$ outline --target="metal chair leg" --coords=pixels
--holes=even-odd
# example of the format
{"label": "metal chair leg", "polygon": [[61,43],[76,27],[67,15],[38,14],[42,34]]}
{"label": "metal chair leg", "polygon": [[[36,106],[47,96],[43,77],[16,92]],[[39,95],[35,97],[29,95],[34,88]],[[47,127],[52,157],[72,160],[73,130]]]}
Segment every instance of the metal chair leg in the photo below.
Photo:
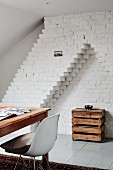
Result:
{"label": "metal chair leg", "polygon": [[38,170],[38,165],[37,165],[35,157],[34,158],[34,170]]}
{"label": "metal chair leg", "polygon": [[35,167],[35,156],[34,159],[34,170],[36,170]]}
{"label": "metal chair leg", "polygon": [[14,170],[16,170],[17,165],[20,159],[21,159],[21,154],[18,159],[14,168]]}
{"label": "metal chair leg", "polygon": [[[21,156],[21,154],[18,159],[14,168],[14,170],[16,170],[16,168],[18,164],[18,163],[21,159],[24,165],[23,169],[22,167],[23,170],[27,168],[29,169],[30,167],[29,168],[30,162],[30,160],[28,165],[27,165],[24,160]],[[33,165],[34,163],[33,167],[34,165],[34,170],[39,170],[38,165],[36,162],[35,157],[34,156],[34,161]],[[41,170],[44,170],[42,169],[44,168],[40,167]]]}
{"label": "metal chair leg", "polygon": [[21,160],[23,163],[24,167],[21,169],[23,170],[27,168],[28,168],[28,167],[24,160],[21,156],[20,154],[20,157],[18,159],[14,168],[14,170],[16,170],[16,168],[18,164],[19,161]]}

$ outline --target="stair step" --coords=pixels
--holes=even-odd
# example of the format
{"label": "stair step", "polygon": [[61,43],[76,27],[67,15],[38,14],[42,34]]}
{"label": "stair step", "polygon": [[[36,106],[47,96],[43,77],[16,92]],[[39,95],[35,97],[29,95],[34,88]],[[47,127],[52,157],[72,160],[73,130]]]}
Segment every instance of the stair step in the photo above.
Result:
{"label": "stair step", "polygon": [[55,94],[54,93],[53,98],[59,98],[60,96],[60,94]]}
{"label": "stair step", "polygon": [[38,47],[38,43],[34,43],[34,47],[38,48],[36,47]]}
{"label": "stair step", "polygon": [[54,105],[53,102],[47,102],[46,105],[48,107],[52,107]]}
{"label": "stair step", "polygon": [[67,68],[67,72],[72,72],[73,69],[71,68]]}
{"label": "stair step", "polygon": [[70,77],[74,77],[78,75],[77,74],[73,72],[70,74]]}
{"label": "stair step", "polygon": [[61,85],[59,88],[59,89],[64,90],[66,90],[66,85]]}
{"label": "stair step", "polygon": [[83,44],[85,49],[87,49],[87,50],[91,48],[91,45],[89,44],[83,43],[85,44]]}
{"label": "stair step", "polygon": [[46,103],[51,99],[47,98],[45,100],[44,98],[44,103]]}
{"label": "stair step", "polygon": [[67,77],[66,81],[70,81],[69,82],[73,80],[74,79],[70,76],[71,77]]}
{"label": "stair step", "polygon": [[44,36],[43,32],[42,34],[39,35],[39,38],[45,37]]}
{"label": "stair step", "polygon": [[[53,98],[53,95],[47,95],[47,99],[49,99]],[[43,100],[46,101],[46,99]]]}
{"label": "stair step", "polygon": [[90,55],[87,54],[83,55],[84,60],[85,59],[88,59],[90,57],[88,56]]}
{"label": "stair step", "polygon": [[81,53],[77,53],[77,57],[78,59],[82,58],[83,54]]}
{"label": "stair step", "polygon": [[50,103],[54,103],[58,100],[55,98],[50,99],[48,102]]}
{"label": "stair step", "polygon": [[56,86],[60,86],[61,85],[61,81],[57,81]]}
{"label": "stair step", "polygon": [[88,50],[84,49],[81,49],[81,54],[86,54],[86,51]]}
{"label": "stair step", "polygon": [[82,59],[78,62],[82,64],[86,63],[86,59]]}
{"label": "stair step", "polygon": [[60,89],[58,90],[57,91],[56,89],[55,94],[62,94],[64,91]]}
{"label": "stair step", "polygon": [[81,70],[78,68],[74,68],[73,71],[73,73],[77,73]]}
{"label": "stair step", "polygon": [[65,81],[65,76],[61,76],[60,79],[60,81]]}
{"label": "stair step", "polygon": [[88,50],[87,49],[86,54],[95,54],[94,48]]}
{"label": "stair step", "polygon": [[71,83],[68,81],[66,81],[62,83],[63,86],[67,86]]}
{"label": "stair step", "polygon": [[76,64],[76,68],[82,68],[83,66],[81,63],[80,64]]}
{"label": "stair step", "polygon": [[70,63],[70,67],[73,68],[77,67],[76,66],[76,64],[74,63]]}
{"label": "stair step", "polygon": [[42,33],[44,34],[45,33],[45,29],[42,29]]}
{"label": "stair step", "polygon": [[[48,94],[47,97],[48,99],[50,95],[51,97],[54,93],[54,90],[50,90],[49,92],[49,96]],[[53,88],[54,88],[54,87],[53,86]]]}
{"label": "stair step", "polygon": [[72,62],[77,63],[79,62],[79,59],[77,58],[73,58],[74,61]]}
{"label": "stair step", "polygon": [[70,73],[66,72],[64,72],[64,76],[66,77],[70,75]]}
{"label": "stair step", "polygon": [[[53,91],[59,90],[59,86],[53,86]],[[53,94],[54,94],[54,93],[53,92]]]}

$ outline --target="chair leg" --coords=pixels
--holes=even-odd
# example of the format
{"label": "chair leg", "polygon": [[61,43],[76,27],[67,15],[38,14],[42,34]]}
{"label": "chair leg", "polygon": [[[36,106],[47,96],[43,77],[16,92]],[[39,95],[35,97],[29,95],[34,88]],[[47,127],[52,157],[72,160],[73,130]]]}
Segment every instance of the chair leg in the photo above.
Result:
{"label": "chair leg", "polygon": [[38,164],[37,164],[34,156],[34,170],[38,170]]}
{"label": "chair leg", "polygon": [[46,155],[43,155],[43,159],[45,159],[48,167],[48,170],[51,170],[50,167],[49,163],[46,157]]}
{"label": "chair leg", "polygon": [[[44,170],[46,168],[48,169],[46,170],[51,170],[48,160],[49,159],[45,156],[47,155],[44,155],[42,156],[43,168],[40,168]],[[47,167],[44,166],[45,160],[47,164]]]}
{"label": "chair leg", "polygon": [[16,170],[16,168],[18,164],[19,161],[21,160],[23,163],[24,167],[21,169],[23,170],[27,168],[28,170],[28,165],[26,164],[24,160],[21,156],[21,154],[18,159],[14,168],[14,170]]}
{"label": "chair leg", "polygon": [[[27,166],[22,157],[21,158],[21,154],[18,159],[14,168],[14,170],[16,170],[17,165],[20,160],[22,160],[22,161],[24,165],[23,169],[26,168],[30,168],[28,167]],[[34,156],[34,170],[39,170],[38,165],[37,163],[36,165],[36,160]],[[40,168],[41,170],[45,170],[41,167]],[[46,161],[47,161],[47,160],[46,159]],[[30,165],[30,162],[29,163]]]}
{"label": "chair leg", "polygon": [[35,156],[34,159],[34,170],[36,170],[35,167],[36,169],[35,164],[36,166],[35,161]]}
{"label": "chair leg", "polygon": [[23,170],[27,168],[28,170],[29,168],[29,163],[28,166],[22,157],[21,156],[22,163],[23,161],[24,167],[21,169]]}
{"label": "chair leg", "polygon": [[21,159],[21,154],[18,159],[14,168],[14,170],[16,170],[17,165],[20,159]]}

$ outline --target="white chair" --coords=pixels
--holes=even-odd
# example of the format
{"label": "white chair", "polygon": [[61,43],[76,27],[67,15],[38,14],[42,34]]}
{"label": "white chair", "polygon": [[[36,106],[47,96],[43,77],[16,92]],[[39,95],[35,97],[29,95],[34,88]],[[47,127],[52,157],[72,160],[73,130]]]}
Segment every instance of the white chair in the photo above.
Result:
{"label": "white chair", "polygon": [[[19,154],[21,159],[21,155],[29,156],[34,158],[34,170],[36,169],[36,164],[35,157],[39,156],[43,156],[44,159],[44,155],[45,155],[51,150],[54,145],[57,138],[58,124],[59,116],[61,115],[55,115],[53,116],[48,117],[44,119],[43,119],[37,128],[35,132],[27,133],[29,134],[22,135],[11,140],[2,144],[1,147],[6,150],[5,151],[10,153]],[[14,169],[16,169],[17,163],[19,162],[17,162]]]}

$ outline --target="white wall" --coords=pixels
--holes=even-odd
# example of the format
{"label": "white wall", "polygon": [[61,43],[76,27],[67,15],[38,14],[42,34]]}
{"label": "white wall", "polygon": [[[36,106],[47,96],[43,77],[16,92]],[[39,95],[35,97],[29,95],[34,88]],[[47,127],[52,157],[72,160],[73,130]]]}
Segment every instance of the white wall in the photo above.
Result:
{"label": "white wall", "polygon": [[[0,85],[0,101],[3,96],[15,73],[26,56],[28,51],[29,51],[32,46],[33,42],[35,42],[37,38],[39,33],[41,33],[41,29],[44,27],[39,25],[43,24],[42,23],[37,15],[30,12],[19,9],[0,3],[0,41],[1,39],[0,46],[0,80],[1,78]],[[33,30],[37,29],[36,30],[36,31]]]}
{"label": "white wall", "polygon": [[33,31],[27,36],[17,43],[0,58],[0,102],[1,100],[7,89],[7,88],[12,80],[17,70],[20,66],[30,50],[31,50],[32,47],[34,42],[36,42],[37,39],[43,28],[43,24],[40,25],[40,26]]}
{"label": "white wall", "polygon": [[[87,103],[91,103],[94,107],[101,108],[107,110],[105,126],[106,137],[113,137],[113,98],[112,100],[113,92],[113,70],[112,66],[113,60],[113,12],[98,12],[94,13],[85,13],[79,14],[65,15],[53,17],[45,17],[45,30],[43,30],[43,34],[41,34],[39,39],[33,48],[32,51],[22,65],[15,77],[11,87],[9,87],[7,92],[3,100],[4,103],[14,104],[16,105],[21,103],[24,105],[28,104],[30,106],[31,104],[35,106],[41,104],[41,97],[44,96],[48,89],[49,93],[60,77],[64,72],[68,72],[67,69],[72,61],[72,59],[76,58],[77,53],[83,53],[83,44],[87,43],[91,45],[96,53],[95,55],[91,55],[87,62],[83,66],[82,64],[81,70],[72,81],[70,85],[56,102],[57,103],[53,106],[50,114],[60,114],[59,129],[59,133],[67,134],[71,134],[71,110],[77,107],[83,107]],[[54,50],[59,50],[63,51],[63,56],[58,58],[54,57]],[[59,82],[64,81],[60,79]],[[58,88],[58,92],[60,91]]]}
{"label": "white wall", "polygon": [[5,5],[1,3],[0,4],[0,37],[1,41],[0,46],[0,57],[1,59],[1,55],[14,45],[24,37],[26,36],[37,27],[39,21],[39,17],[35,14],[31,13],[30,12],[19,9],[9,6]]}
{"label": "white wall", "polygon": [[84,66],[83,68],[78,75],[78,76],[74,78],[72,82],[65,92],[54,106],[51,112],[51,113],[60,114],[59,128],[59,132],[63,134],[70,134],[72,133],[71,122],[72,114],[72,110],[76,108],[84,108],[85,104],[90,104],[94,106],[94,108],[104,109],[108,111],[105,118],[106,121],[105,126],[106,132],[105,130],[106,137],[113,137],[113,98],[112,100],[113,92],[113,74],[112,72],[108,72],[98,61],[99,60],[94,57],[96,56],[92,56],[87,62]]}
{"label": "white wall", "polygon": [[[68,43],[68,48],[59,47],[59,49],[62,49],[64,54],[67,50],[71,50],[73,56],[75,51],[72,49],[76,48],[77,42],[81,46],[85,42],[90,43],[97,55],[91,57],[80,72],[77,77],[74,78],[71,85],[67,89],[51,110],[51,114],[60,114],[59,133],[66,134],[72,134],[71,126],[72,126],[71,120],[72,114],[71,116],[71,111],[77,107],[84,107],[85,104],[92,104],[94,107],[104,109],[107,111],[105,119],[106,120],[105,125],[105,131],[106,137],[113,137],[113,97],[112,99],[113,93],[113,71],[112,67],[113,59],[113,12],[97,12],[95,13],[90,13],[66,15],[62,16],[54,17],[49,17],[45,18],[45,22],[46,32],[50,32],[54,34],[56,33],[55,39],[62,39],[62,45],[64,41]],[[71,47],[70,49],[69,44]]]}

